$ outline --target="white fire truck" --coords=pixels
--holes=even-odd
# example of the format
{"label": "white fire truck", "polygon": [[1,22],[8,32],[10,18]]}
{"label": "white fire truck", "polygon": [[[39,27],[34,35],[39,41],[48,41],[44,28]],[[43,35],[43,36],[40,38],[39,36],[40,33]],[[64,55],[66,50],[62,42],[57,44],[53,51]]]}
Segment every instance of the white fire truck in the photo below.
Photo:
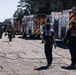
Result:
{"label": "white fire truck", "polygon": [[64,40],[64,38],[68,29],[72,26],[69,24],[73,21],[76,21],[76,11],[75,11],[71,9],[67,10],[65,10],[61,12],[52,12],[50,15],[50,23],[54,24],[53,25],[54,30],[56,37],[57,38],[61,39],[62,43]]}
{"label": "white fire truck", "polygon": [[16,34],[21,34],[22,30],[21,22],[21,18],[14,17],[13,20],[14,27],[15,33]]}
{"label": "white fire truck", "polygon": [[41,31],[42,33],[43,25],[44,27],[47,22],[48,15],[40,14],[37,15],[34,15],[24,16],[22,19],[23,33],[22,31],[23,36],[26,36],[27,35],[35,37],[36,35],[36,37],[40,37]]}

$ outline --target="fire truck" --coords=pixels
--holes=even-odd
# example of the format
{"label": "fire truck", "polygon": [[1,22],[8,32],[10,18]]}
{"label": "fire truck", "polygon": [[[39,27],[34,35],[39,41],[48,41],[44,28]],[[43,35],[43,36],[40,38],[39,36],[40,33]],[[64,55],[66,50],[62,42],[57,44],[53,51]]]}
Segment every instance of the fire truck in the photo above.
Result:
{"label": "fire truck", "polygon": [[37,15],[32,15],[24,16],[22,19],[22,23],[23,31],[22,32],[23,36],[30,35],[28,36],[35,37],[40,37],[40,35],[42,31],[43,28],[47,22],[48,16],[49,15],[41,14],[35,14]]}
{"label": "fire truck", "polygon": [[53,25],[54,30],[56,38],[61,39],[62,43],[63,42],[68,29],[71,27],[71,23],[72,21],[76,21],[76,11],[75,11],[71,9],[67,9],[69,10],[65,10],[61,12],[51,12],[50,17],[50,23],[54,24]]}
{"label": "fire truck", "polygon": [[14,26],[15,34],[21,34],[21,27],[22,29],[21,24],[21,18],[14,17],[13,19],[14,23]]}

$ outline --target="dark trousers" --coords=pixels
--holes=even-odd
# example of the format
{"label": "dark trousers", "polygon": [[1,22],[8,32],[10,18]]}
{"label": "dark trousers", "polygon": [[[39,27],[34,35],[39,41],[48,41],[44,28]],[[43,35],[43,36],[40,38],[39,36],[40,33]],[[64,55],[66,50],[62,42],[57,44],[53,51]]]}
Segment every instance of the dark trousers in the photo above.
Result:
{"label": "dark trousers", "polygon": [[76,47],[71,45],[72,46],[69,46],[71,57],[71,65],[75,66],[76,62]]}
{"label": "dark trousers", "polygon": [[52,64],[52,58],[53,60],[52,55],[52,47],[51,47],[47,44],[44,45],[45,50],[45,54],[47,61],[48,65]]}

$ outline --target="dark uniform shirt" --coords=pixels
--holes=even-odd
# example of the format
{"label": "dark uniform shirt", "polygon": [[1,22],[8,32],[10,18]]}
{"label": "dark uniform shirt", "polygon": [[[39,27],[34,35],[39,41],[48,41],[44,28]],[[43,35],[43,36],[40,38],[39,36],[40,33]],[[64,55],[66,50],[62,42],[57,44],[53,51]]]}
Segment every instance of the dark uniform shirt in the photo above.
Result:
{"label": "dark uniform shirt", "polygon": [[67,34],[65,38],[65,42],[67,42],[68,40],[68,44],[72,46],[76,46],[76,28],[70,28],[67,33]]}
{"label": "dark uniform shirt", "polygon": [[51,44],[49,43],[53,44],[53,40],[54,32],[50,30],[45,29],[43,33],[44,39],[46,43],[47,44]]}

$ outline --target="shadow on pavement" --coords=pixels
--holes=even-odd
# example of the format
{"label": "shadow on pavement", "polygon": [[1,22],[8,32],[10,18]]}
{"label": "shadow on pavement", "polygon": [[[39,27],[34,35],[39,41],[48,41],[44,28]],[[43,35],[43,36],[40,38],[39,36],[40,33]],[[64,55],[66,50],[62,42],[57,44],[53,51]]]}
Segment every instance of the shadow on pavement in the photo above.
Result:
{"label": "shadow on pavement", "polygon": [[68,67],[63,66],[60,68],[67,70],[76,70],[76,67],[74,66],[66,66]]}
{"label": "shadow on pavement", "polygon": [[[57,43],[57,47],[59,47],[65,49],[69,49],[69,47],[61,42],[62,41],[57,40],[56,43]],[[18,38],[26,40],[41,40],[41,38],[35,37],[23,37],[22,36],[18,37]],[[40,43],[43,44],[45,43]]]}
{"label": "shadow on pavement", "polygon": [[46,70],[50,68],[46,66],[42,66],[33,70],[41,71],[39,70]]}
{"label": "shadow on pavement", "polygon": [[61,41],[56,41],[58,47],[65,49],[69,49],[68,45],[63,44]]}
{"label": "shadow on pavement", "polygon": [[28,40],[42,40],[40,38],[36,37],[21,37],[23,36],[17,38]]}
{"label": "shadow on pavement", "polygon": [[2,41],[5,42],[11,42],[9,41]]}

